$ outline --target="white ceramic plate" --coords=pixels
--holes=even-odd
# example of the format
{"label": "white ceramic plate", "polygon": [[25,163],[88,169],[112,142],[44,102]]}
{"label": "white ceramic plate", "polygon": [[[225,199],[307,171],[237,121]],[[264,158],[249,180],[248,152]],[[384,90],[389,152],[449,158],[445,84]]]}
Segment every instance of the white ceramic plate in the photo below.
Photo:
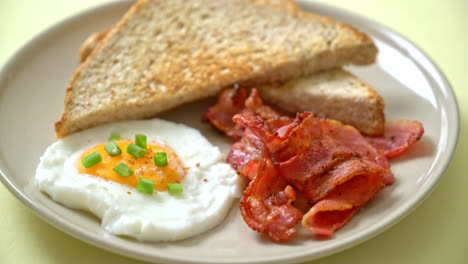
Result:
{"label": "white ceramic plate", "polygon": [[[20,200],[46,221],[75,237],[99,247],[124,255],[155,262],[226,263],[279,263],[309,260],[331,254],[362,242],[390,227],[414,209],[432,191],[443,175],[450,161],[456,145],[459,128],[457,103],[453,92],[444,76],[425,54],[401,36],[383,26],[345,11],[314,3],[303,2],[302,6],[307,10],[332,17],[351,24],[368,33],[374,38],[379,49],[378,61],[375,65],[364,67],[350,67],[351,71],[374,86],[387,102],[386,115],[388,120],[401,119],[412,119],[422,121],[426,131],[422,140],[401,156],[391,162],[392,170],[397,178],[395,184],[387,188],[374,200],[364,208],[343,228],[329,240],[316,240],[306,232],[301,232],[290,244],[274,244],[249,228],[243,223],[236,205],[222,224],[206,234],[175,243],[143,243],[110,235],[102,230],[98,219],[86,213],[69,209],[54,202],[47,196],[33,188],[32,184],[36,166],[42,153],[55,139],[53,124],[61,115],[66,85],[78,63],[77,54],[80,44],[90,33],[107,28],[120,18],[131,2],[116,2],[83,12],[60,23],[39,35],[18,51],[0,71],[0,177],[5,186]],[[187,124],[198,129],[214,143],[227,152],[229,143],[205,124],[200,123],[201,114],[214,100],[208,100],[184,106],[162,115],[166,119]]]}

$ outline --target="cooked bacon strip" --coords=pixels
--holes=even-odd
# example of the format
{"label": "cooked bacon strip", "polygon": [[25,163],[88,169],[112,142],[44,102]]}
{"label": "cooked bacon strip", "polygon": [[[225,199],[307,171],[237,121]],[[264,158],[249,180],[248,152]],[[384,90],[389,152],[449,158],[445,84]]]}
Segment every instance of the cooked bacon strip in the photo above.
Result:
{"label": "cooked bacon strip", "polygon": [[[236,142],[232,147],[227,157],[227,162],[241,174],[252,179],[256,176],[258,165],[258,159],[265,157],[270,157],[270,153],[261,139],[256,136],[252,129],[246,128],[240,141]],[[233,118],[233,120],[241,119],[256,120],[257,123],[265,129],[267,129],[269,134],[282,133],[287,133],[288,124],[292,123],[292,119],[288,117],[279,115],[278,113],[269,107],[263,105],[262,101],[257,92],[256,89],[252,89],[251,94],[245,102],[246,108],[238,116]],[[244,128],[245,128],[241,121],[238,121],[238,126]],[[291,130],[294,126],[290,126]]]}
{"label": "cooked bacon strip", "polygon": [[318,235],[330,235],[342,226],[385,185],[392,184],[394,180],[393,175],[389,170],[389,164],[384,152],[378,150],[353,127],[344,125],[334,120],[315,118],[312,113],[298,114],[295,119],[282,116],[264,104],[254,88],[244,103],[245,107],[232,119],[243,132],[241,140],[234,144],[228,156],[228,161],[237,171],[252,180],[241,201],[241,213],[247,224],[253,229],[268,234],[274,241],[284,241],[290,239],[296,232],[294,226],[301,217],[301,213],[292,205],[296,198],[295,190],[301,192],[309,203],[314,204],[302,221],[304,227]]}
{"label": "cooked bacon strip", "polygon": [[282,241],[286,241],[292,238],[296,232],[295,226],[302,219],[302,213],[292,205],[296,198],[296,194],[293,188],[287,184],[285,180],[280,177],[271,161],[267,159],[262,159],[258,167],[258,174],[250,183],[241,200],[240,207],[243,218],[247,225],[258,232],[265,233],[273,240],[278,242]]}
{"label": "cooked bacon strip", "polygon": [[243,133],[243,128],[235,124],[232,119],[234,115],[240,113],[245,107],[245,102],[248,96],[247,91],[244,89],[236,85],[235,86],[223,89],[219,96],[216,104],[208,108],[204,114],[203,119],[208,121],[217,129],[224,133],[229,137],[236,140],[240,139]]}
{"label": "cooked bacon strip", "polygon": [[235,115],[240,113],[244,114],[257,115],[261,116],[262,118],[271,122],[271,126],[280,127],[292,121],[292,119],[286,116],[281,115],[271,107],[264,105],[256,89],[252,89],[250,95],[247,94],[247,90],[236,85],[223,89],[219,95],[217,103],[206,110],[203,116],[203,119],[209,122],[217,129],[225,134],[229,137],[235,140],[239,140],[242,136],[244,130],[243,126],[237,124],[232,120]]}
{"label": "cooked bacon strip", "polygon": [[233,144],[227,157],[227,162],[230,163],[233,168],[243,175],[248,177],[251,180],[255,178],[258,170],[258,162],[260,158],[269,156],[269,152],[265,147],[264,143],[248,129],[246,130],[241,139],[241,140]]}
{"label": "cooked bacon strip", "polygon": [[[329,235],[346,223],[359,208],[376,194],[390,180],[382,178],[388,171],[388,164],[385,157],[377,152],[362,136],[355,128],[343,125],[338,122],[325,119],[318,119],[309,113],[298,114],[294,121],[275,131],[267,122],[257,115],[239,114],[234,117],[234,121],[246,127],[246,132],[251,133],[261,140],[275,163],[280,177],[290,184],[306,198],[312,204],[317,203],[308,214],[309,219],[303,223],[311,231],[318,234]],[[345,199],[337,201],[334,197],[343,194]],[[278,133],[284,129],[285,133]],[[339,195],[335,193],[339,189]],[[326,216],[326,220],[321,216]]]}
{"label": "cooked bacon strip", "polygon": [[358,130],[351,126],[345,125],[335,120],[326,119],[322,119],[321,122],[324,133],[328,134],[334,138],[335,140],[339,141],[341,145],[345,146],[356,153],[362,158],[366,160],[375,162],[384,168],[388,170],[388,171],[384,173],[383,178],[385,184],[389,185],[393,184],[394,180],[394,176],[389,170],[390,166],[386,157],[384,153],[376,150],[375,147],[370,144],[367,139],[360,134]]}
{"label": "cooked bacon strip", "polygon": [[382,151],[386,157],[391,158],[396,156],[400,154],[405,151],[408,147],[418,141],[422,136],[424,132],[423,126],[420,122],[407,120],[399,120],[385,123],[385,129],[383,137],[366,137],[367,141],[379,151]]}
{"label": "cooked bacon strip", "polygon": [[302,220],[302,225],[313,233],[319,235],[329,236],[333,234],[333,232],[340,228],[349,221],[356,211],[376,195],[377,192],[382,188],[381,179],[381,173],[375,172],[377,173],[369,173],[354,177],[333,189],[333,191],[324,198],[315,204],[304,216]]}
{"label": "cooked bacon strip", "polygon": [[[377,164],[366,160],[354,158],[354,159],[347,160],[332,168],[325,173],[321,174],[314,178],[312,178],[306,182],[303,192],[305,198],[312,203],[315,203],[328,195],[338,186],[352,179],[373,174],[380,176],[381,181],[377,182],[381,187],[385,185],[382,180],[383,173],[387,171]],[[363,192],[370,191],[364,188],[359,191]]]}

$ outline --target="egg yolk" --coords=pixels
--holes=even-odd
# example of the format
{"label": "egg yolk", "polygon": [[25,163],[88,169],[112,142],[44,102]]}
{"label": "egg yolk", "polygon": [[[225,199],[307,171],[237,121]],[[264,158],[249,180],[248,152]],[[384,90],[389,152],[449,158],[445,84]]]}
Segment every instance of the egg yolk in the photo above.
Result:
{"label": "egg yolk", "polygon": [[[126,152],[127,146],[133,141],[117,141],[115,142],[123,152],[117,156],[110,156],[104,148],[106,144],[102,144],[89,149],[82,154],[78,162],[78,171],[83,174],[87,174],[91,175],[134,187],[136,187],[140,177],[155,182],[156,184],[154,189],[157,191],[163,191],[167,189],[167,183],[178,183],[183,179],[185,172],[184,168],[177,155],[168,148],[158,145],[153,145],[148,142],[147,147],[148,153],[143,157],[137,159]],[[97,151],[103,157],[101,162],[89,168],[85,168],[81,162],[81,159]],[[122,177],[112,169],[120,163],[124,163],[135,172],[132,176]],[[164,167],[157,167],[154,162],[153,157],[156,152],[165,152],[167,156],[168,165]]]}

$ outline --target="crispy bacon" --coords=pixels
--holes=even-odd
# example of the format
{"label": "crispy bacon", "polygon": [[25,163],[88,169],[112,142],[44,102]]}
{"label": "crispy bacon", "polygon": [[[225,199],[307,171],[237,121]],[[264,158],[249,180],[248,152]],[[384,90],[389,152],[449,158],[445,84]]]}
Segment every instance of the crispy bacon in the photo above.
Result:
{"label": "crispy bacon", "polygon": [[[328,195],[338,186],[344,184],[348,181],[359,177],[363,177],[367,178],[370,174],[378,176],[381,181],[375,183],[379,186],[371,186],[371,189],[383,187],[385,185],[382,180],[383,173],[387,171],[376,163],[357,158],[353,158],[345,161],[327,171],[327,172],[310,179],[305,185],[303,192],[305,198],[312,203],[315,203]],[[359,192],[365,192],[370,190],[365,188],[363,185]]]}
{"label": "crispy bacon", "polygon": [[203,115],[203,119],[209,121],[215,128],[224,133],[229,137],[236,140],[240,139],[243,133],[243,128],[235,124],[232,119],[234,115],[241,112],[245,107],[245,102],[248,96],[247,91],[244,89],[236,85],[235,86],[223,89],[219,96],[216,104],[208,108]]}
{"label": "crispy bacon", "polygon": [[296,191],[300,192],[312,207],[303,218],[302,223],[305,228],[318,235],[330,235],[345,224],[356,212],[385,186],[393,183],[394,177],[390,171],[387,157],[396,156],[421,137],[423,130],[420,123],[407,121],[391,122],[387,124],[384,137],[365,138],[353,127],[344,125],[338,121],[314,117],[312,113],[297,114],[295,119],[281,115],[269,106],[264,105],[256,90],[252,89],[248,98],[245,90],[238,88],[224,89],[217,104],[205,112],[205,117],[216,127],[230,136],[241,139],[233,145],[229,154],[227,160],[237,171],[252,180],[241,201],[241,213],[248,226],[255,230],[266,234],[275,241],[285,241],[293,237],[296,232],[294,227],[302,217],[301,212],[292,205],[296,199]]}
{"label": "crispy bacon", "polygon": [[[269,157],[270,155],[268,150],[262,140],[259,139],[249,128],[245,129],[245,126],[240,123],[242,122],[237,122],[238,127],[241,127],[244,134],[241,139],[232,146],[227,158],[227,162],[231,164],[238,172],[252,179],[256,176],[258,165],[258,159],[262,157]],[[257,89],[253,89],[249,97],[245,101],[245,108],[241,111],[242,115],[239,115],[238,118],[257,119],[260,125],[264,125],[264,120],[266,120],[266,127],[270,133],[276,133],[278,129],[286,130],[283,128],[292,122],[291,118],[284,116],[282,116],[268,106],[263,105],[263,103],[256,90]]]}
{"label": "crispy bacon", "polygon": [[285,180],[280,177],[271,161],[263,158],[259,164],[257,176],[251,181],[245,192],[240,204],[241,213],[248,226],[257,231],[263,233],[267,233],[269,237],[275,241],[286,241],[292,238],[296,232],[295,226],[302,219],[302,213],[292,205],[296,198],[296,194],[293,188],[287,184]]}
{"label": "crispy bacon", "polygon": [[335,120],[326,119],[322,119],[321,122],[324,133],[328,134],[336,140],[340,142],[341,145],[345,146],[356,153],[362,158],[369,161],[373,161],[387,170],[383,175],[383,180],[386,185],[391,185],[394,181],[394,176],[389,170],[390,166],[386,157],[384,153],[376,150],[358,131],[358,130],[351,126],[341,124],[341,123]]}
{"label": "crispy bacon", "polygon": [[263,157],[268,157],[269,153],[264,144],[260,139],[247,129],[243,135],[240,141],[236,142],[232,147],[227,157],[227,162],[230,163],[233,168],[243,175],[248,177],[251,180],[255,178],[257,173],[259,159]]}
{"label": "crispy bacon", "polygon": [[[284,184],[290,184],[306,198],[311,204],[318,203],[318,207],[312,209],[309,215],[310,219],[304,223],[308,229],[318,234],[331,234],[349,220],[352,215],[379,190],[385,185],[383,177],[388,171],[388,162],[381,166],[381,160],[386,160],[385,156],[379,154],[367,142],[357,130],[349,126],[345,126],[338,122],[315,118],[312,114],[308,113],[298,114],[293,122],[277,129],[273,128],[258,115],[239,114],[234,117],[234,121],[246,127],[246,132],[251,137],[255,136],[264,143],[263,148],[268,150],[261,155],[266,156],[270,155],[275,164],[276,170]],[[351,186],[350,193],[347,197],[354,194],[359,198],[357,202],[351,201],[330,203],[328,199],[334,195],[335,190],[342,190],[344,186]],[[322,222],[320,216],[325,214],[321,213],[316,217],[316,210],[332,217],[328,219],[327,228],[322,230]],[[368,181],[360,186],[350,184],[355,181]],[[242,144],[247,143],[241,140]],[[347,208],[345,212],[343,208]]]}
{"label": "crispy bacon", "polygon": [[383,152],[386,157],[391,158],[396,156],[400,154],[405,151],[408,147],[418,141],[422,136],[424,132],[423,126],[419,121],[402,120],[392,121],[385,124],[384,137],[366,137],[367,141],[379,151]]}
{"label": "crispy bacon", "polygon": [[250,95],[247,94],[247,90],[236,85],[223,89],[219,95],[217,103],[206,110],[203,116],[203,120],[207,121],[217,129],[225,134],[229,137],[235,140],[239,140],[242,136],[244,130],[243,126],[234,123],[233,118],[238,113],[254,115],[258,115],[270,122],[272,126],[279,127],[291,121],[291,118],[281,115],[271,107],[264,105],[256,89],[252,89]]}
{"label": "crispy bacon", "polygon": [[315,204],[304,216],[302,220],[302,225],[311,232],[318,235],[330,236],[338,229],[348,222],[355,213],[366,203],[375,196],[376,193],[382,188],[381,181],[381,174],[377,172],[373,173],[366,173],[348,180],[344,183],[339,185],[330,193],[324,198]]}

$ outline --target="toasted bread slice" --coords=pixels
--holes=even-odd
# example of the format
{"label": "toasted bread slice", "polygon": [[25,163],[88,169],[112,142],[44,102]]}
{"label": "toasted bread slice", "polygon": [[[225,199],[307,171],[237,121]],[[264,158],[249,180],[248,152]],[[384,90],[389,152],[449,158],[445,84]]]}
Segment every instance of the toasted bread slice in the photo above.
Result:
{"label": "toasted bread slice", "polygon": [[75,72],[67,88],[63,116],[55,125],[57,136],[62,137],[74,132],[104,123],[121,120],[146,118],[187,102],[214,95],[223,87],[236,82],[263,83],[288,80],[345,64],[368,64],[375,60],[377,49],[369,37],[346,24],[302,11],[291,1],[286,5],[270,0],[139,0],[107,34]]}
{"label": "toasted bread slice", "polygon": [[284,110],[292,113],[308,111],[313,112],[318,116],[334,119],[355,127],[364,134],[369,135],[382,135],[384,131],[384,125],[385,121],[384,112],[384,101],[371,86],[352,74],[342,69],[338,68],[297,79],[281,84],[275,84],[259,86],[258,88],[262,97],[267,102],[279,107]]}

